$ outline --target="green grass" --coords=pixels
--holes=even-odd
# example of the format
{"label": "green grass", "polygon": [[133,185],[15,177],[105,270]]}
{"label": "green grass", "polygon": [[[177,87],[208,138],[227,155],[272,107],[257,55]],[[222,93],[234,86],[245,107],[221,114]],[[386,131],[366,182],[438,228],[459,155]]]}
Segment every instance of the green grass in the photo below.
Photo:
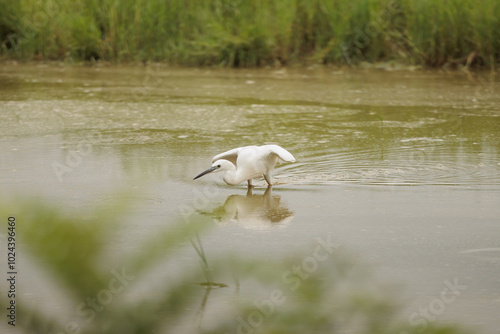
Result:
{"label": "green grass", "polygon": [[334,1],[318,0],[188,0],[81,0],[20,0],[16,1],[0,0],[0,57],[6,59],[84,61],[93,59],[114,62],[159,61],[191,66],[220,66],[245,67],[319,63],[341,65],[365,62],[395,61],[407,64],[432,66],[457,65],[494,66],[500,58],[500,3],[496,0],[449,0],[445,1],[425,0],[338,0]]}

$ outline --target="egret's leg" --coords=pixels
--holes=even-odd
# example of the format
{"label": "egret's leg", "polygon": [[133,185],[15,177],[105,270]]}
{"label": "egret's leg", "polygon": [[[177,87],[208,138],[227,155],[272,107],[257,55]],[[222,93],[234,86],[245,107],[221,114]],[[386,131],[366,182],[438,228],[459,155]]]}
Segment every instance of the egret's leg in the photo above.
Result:
{"label": "egret's leg", "polygon": [[272,177],[270,173],[267,173],[263,175],[265,179],[269,186],[272,186]]}
{"label": "egret's leg", "polygon": [[250,178],[248,181],[247,179],[248,185],[248,187],[251,188],[253,187],[252,181]]}

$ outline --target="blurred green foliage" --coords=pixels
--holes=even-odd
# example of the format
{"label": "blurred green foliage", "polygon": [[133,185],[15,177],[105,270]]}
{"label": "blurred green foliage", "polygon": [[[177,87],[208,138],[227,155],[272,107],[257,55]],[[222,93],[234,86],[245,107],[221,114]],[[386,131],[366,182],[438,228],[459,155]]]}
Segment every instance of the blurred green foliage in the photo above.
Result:
{"label": "blurred green foliage", "polygon": [[[45,269],[50,279],[57,283],[53,296],[66,295],[73,304],[74,317],[63,320],[58,312],[34,307],[28,300],[37,296],[20,295],[18,302],[19,308],[18,325],[26,333],[135,333],[182,332],[180,324],[195,324],[188,327],[188,332],[211,333],[334,333],[341,331],[354,331],[358,333],[420,333],[423,328],[412,326],[398,316],[397,310],[401,305],[394,301],[388,287],[376,282],[370,269],[340,247],[324,248],[319,258],[318,244],[305,254],[291,254],[278,262],[228,256],[212,259],[204,251],[200,235],[212,224],[210,220],[193,214],[191,222],[167,223],[139,245],[111,261],[108,253],[122,243],[116,235],[123,230],[125,218],[131,216],[125,199],[92,212],[85,211],[69,213],[34,201],[14,204],[2,203],[0,213],[5,218],[9,213],[16,212],[19,253],[26,259],[22,263],[34,263]],[[154,268],[158,264],[170,266],[162,271],[173,273],[160,288],[147,285]],[[427,334],[448,333],[464,333],[458,328],[427,323],[424,328]],[[190,251],[193,262],[182,266],[164,260],[176,258],[182,250],[189,251],[190,242],[194,249]],[[298,274],[293,268],[304,266],[305,260],[312,261],[316,258],[317,266]],[[93,296],[107,301],[93,309],[83,303]],[[212,308],[208,313],[220,315],[210,319],[210,327],[205,328],[203,314]],[[209,304],[210,295],[222,290],[228,291],[218,297],[218,302]],[[220,305],[221,296],[230,307]],[[133,292],[139,286],[141,293]],[[27,268],[20,268],[20,272],[26,272]]]}
{"label": "blurred green foliage", "polygon": [[500,3],[496,0],[453,0],[445,1],[423,0],[339,0],[335,1],[317,0],[257,0],[253,1],[233,0],[106,0],[102,1],[92,0],[75,1],[69,0],[22,0],[16,1],[0,0],[0,55],[4,58],[35,60],[56,60],[77,61],[97,59],[114,62],[131,61],[162,61],[183,65],[207,65],[243,67],[305,63],[317,63],[342,65],[363,62],[396,61],[409,64],[437,66],[448,65],[463,65],[494,66],[500,57]]}

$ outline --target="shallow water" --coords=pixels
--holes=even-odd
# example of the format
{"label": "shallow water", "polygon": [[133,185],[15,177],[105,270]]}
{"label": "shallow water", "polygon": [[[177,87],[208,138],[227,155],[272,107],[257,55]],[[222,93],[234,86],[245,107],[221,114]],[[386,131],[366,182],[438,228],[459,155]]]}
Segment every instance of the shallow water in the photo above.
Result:
{"label": "shallow water", "polygon": [[[378,266],[381,279],[405,284],[403,299],[410,303],[404,314],[408,317],[438,298],[447,281],[456,280],[467,287],[456,300],[435,314],[436,321],[460,321],[484,333],[498,333],[500,301],[500,81],[488,73],[409,72],[370,70],[335,71],[330,69],[230,70],[177,69],[155,66],[114,68],[17,65],[0,66],[0,172],[1,196],[37,195],[68,208],[89,209],[95,202],[113,202],[115,190],[134,192],[133,206],[142,219],[130,222],[117,238],[109,241],[111,248],[133,249],[168,220],[192,210],[214,218],[216,229],[202,239],[206,252],[212,256],[229,251],[249,256],[278,257],[293,249],[302,249],[318,236],[330,235],[339,244]],[[265,193],[264,180],[257,180],[257,187],[250,195],[244,186],[227,187],[217,175],[191,180],[210,165],[211,156],[240,145],[277,143],[293,153],[298,162],[277,166],[274,189]],[[25,278],[25,292],[36,296],[29,278]]]}

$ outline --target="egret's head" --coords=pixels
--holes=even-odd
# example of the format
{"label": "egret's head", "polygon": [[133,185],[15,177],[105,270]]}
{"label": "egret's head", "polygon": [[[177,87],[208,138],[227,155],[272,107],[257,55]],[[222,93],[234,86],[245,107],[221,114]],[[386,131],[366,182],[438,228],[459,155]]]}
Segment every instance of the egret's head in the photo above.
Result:
{"label": "egret's head", "polygon": [[234,169],[234,165],[229,161],[227,160],[221,159],[214,162],[211,167],[203,172],[196,176],[193,180],[197,179],[209,173],[215,172],[226,171],[231,170],[229,169]]}

